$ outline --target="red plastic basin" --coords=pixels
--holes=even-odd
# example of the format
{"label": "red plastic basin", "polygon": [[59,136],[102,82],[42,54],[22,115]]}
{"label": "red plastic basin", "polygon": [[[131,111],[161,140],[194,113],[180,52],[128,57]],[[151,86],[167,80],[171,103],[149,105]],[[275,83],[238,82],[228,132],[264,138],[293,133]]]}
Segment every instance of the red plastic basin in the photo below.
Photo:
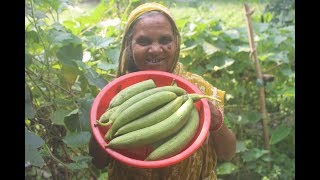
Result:
{"label": "red plastic basin", "polygon": [[118,92],[127,87],[141,81],[149,79],[153,79],[158,87],[168,85],[170,85],[174,79],[178,86],[184,89],[189,93],[194,93],[203,94],[195,85],[183,78],[174,74],[166,72],[149,70],[147,71],[141,71],[127,74],[113,80],[102,89],[96,97],[92,105],[90,115],[90,124],[94,138],[102,149],[113,158],[130,166],[141,168],[159,168],[169,166],[180,162],[188,157],[198,149],[204,141],[208,133],[211,121],[211,116],[208,103],[206,99],[202,99],[195,103],[200,116],[200,123],[196,134],[190,143],[178,154],[167,159],[152,161],[143,161],[147,156],[151,152],[152,148],[148,146],[140,148],[124,150],[116,150],[104,147],[108,142],[104,140],[104,136],[111,126],[103,127],[94,125],[96,121],[106,110],[111,100]]}

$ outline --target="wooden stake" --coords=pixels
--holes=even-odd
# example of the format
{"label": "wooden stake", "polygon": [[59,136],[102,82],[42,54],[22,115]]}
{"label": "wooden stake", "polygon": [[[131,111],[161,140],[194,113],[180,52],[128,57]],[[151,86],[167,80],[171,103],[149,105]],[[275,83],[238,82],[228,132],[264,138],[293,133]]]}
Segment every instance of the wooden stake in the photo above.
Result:
{"label": "wooden stake", "polygon": [[257,56],[256,47],[255,49],[253,30],[251,23],[251,15],[253,14],[254,10],[250,10],[247,4],[244,4],[246,19],[249,40],[250,50],[250,55],[253,60],[255,65],[256,73],[257,78],[261,85],[259,87],[259,95],[260,109],[262,116],[263,135],[264,139],[264,144],[266,149],[270,150],[269,138],[269,134],[267,122],[267,114],[265,96],[265,90],[264,85],[263,78],[259,62]]}

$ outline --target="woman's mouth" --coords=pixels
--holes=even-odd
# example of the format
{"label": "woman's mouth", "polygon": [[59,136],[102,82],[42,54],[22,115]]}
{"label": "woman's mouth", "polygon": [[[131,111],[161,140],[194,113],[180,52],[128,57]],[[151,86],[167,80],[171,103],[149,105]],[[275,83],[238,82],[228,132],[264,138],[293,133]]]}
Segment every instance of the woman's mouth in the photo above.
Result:
{"label": "woman's mouth", "polygon": [[164,59],[147,59],[146,61],[149,63],[158,63]]}

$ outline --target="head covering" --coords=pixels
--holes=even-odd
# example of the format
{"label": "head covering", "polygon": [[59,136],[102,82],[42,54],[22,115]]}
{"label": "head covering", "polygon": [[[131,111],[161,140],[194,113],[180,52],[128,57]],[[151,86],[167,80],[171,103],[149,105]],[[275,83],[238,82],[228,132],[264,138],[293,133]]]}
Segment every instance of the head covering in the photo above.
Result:
{"label": "head covering", "polygon": [[123,75],[127,73],[127,68],[126,70],[127,62],[127,56],[125,55],[125,51],[127,44],[126,44],[128,31],[135,20],[142,15],[147,12],[154,11],[158,11],[163,13],[170,20],[171,24],[172,27],[176,37],[176,45],[177,49],[176,51],[174,60],[173,65],[170,70],[171,73],[174,69],[177,63],[179,57],[180,49],[180,34],[178,30],[172,15],[166,7],[162,5],[157,3],[152,2],[150,3],[146,3],[139,6],[132,11],[128,17],[127,23],[125,29],[122,42],[120,54],[119,58],[119,62],[117,75],[118,77]]}

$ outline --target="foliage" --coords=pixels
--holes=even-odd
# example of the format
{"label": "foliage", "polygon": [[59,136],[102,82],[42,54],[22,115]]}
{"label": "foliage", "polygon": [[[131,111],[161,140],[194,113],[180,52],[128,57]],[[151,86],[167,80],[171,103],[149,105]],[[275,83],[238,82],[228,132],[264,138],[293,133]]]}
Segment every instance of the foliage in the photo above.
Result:
{"label": "foliage", "polygon": [[[101,1],[90,13],[84,13],[78,17],[62,20],[61,14],[74,6],[73,1],[61,0],[26,0],[25,47],[25,157],[26,167],[25,175],[27,179],[41,179],[45,178],[56,179],[68,178],[79,179],[97,178],[101,179],[107,177],[106,169],[98,170],[91,163],[91,158],[88,154],[88,143],[91,136],[89,122],[89,116],[91,105],[95,97],[104,86],[114,78],[119,54],[121,35],[129,11],[145,1],[129,1]],[[247,31],[245,24],[240,24],[236,27],[229,27],[225,21],[195,14],[191,17],[176,18],[182,37],[180,60],[186,67],[190,71],[201,75],[215,86],[226,91],[225,114],[225,121],[237,136],[237,155],[231,162],[220,162],[217,171],[220,179],[294,179],[295,167],[294,137],[295,131],[295,45],[295,28],[294,21],[280,23],[279,12],[275,10],[276,6],[271,0],[263,15],[263,21],[257,17],[253,19],[254,30],[258,56],[263,73],[275,77],[270,81],[266,81],[262,84],[258,83],[254,66],[250,56]],[[259,85],[265,86],[271,149],[265,149],[262,135],[261,114],[259,110]],[[161,1],[165,6],[178,8],[179,1]],[[204,12],[211,10],[194,1],[189,1],[185,6],[201,6]],[[294,12],[294,5],[289,11]]]}

